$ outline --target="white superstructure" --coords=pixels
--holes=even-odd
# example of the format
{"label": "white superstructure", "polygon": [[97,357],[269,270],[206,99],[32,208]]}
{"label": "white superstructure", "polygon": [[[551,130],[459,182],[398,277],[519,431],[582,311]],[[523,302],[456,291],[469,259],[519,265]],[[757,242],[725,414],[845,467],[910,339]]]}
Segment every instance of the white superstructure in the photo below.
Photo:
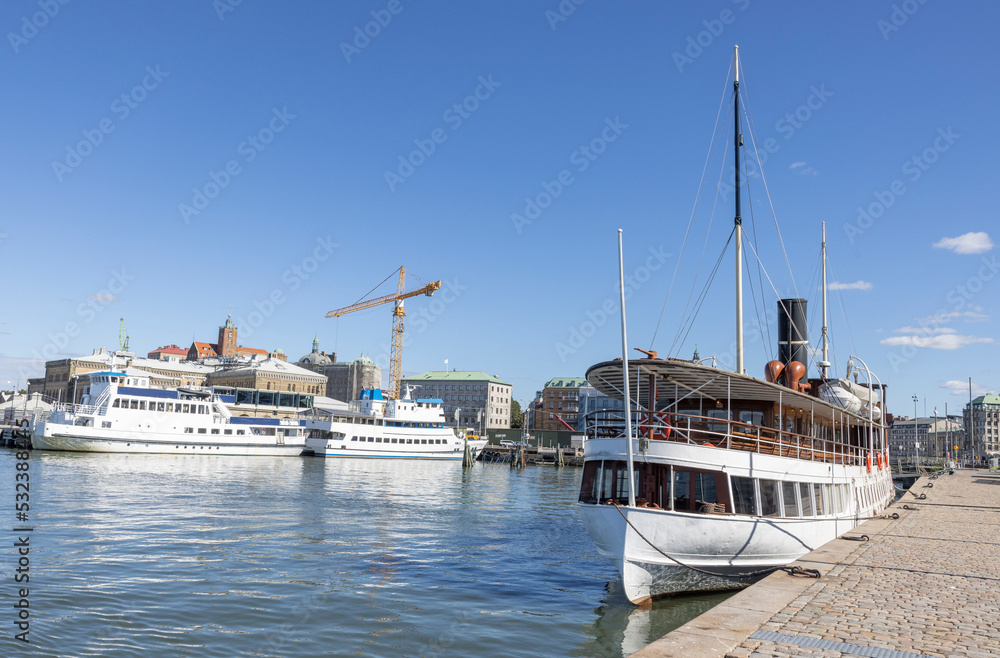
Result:
{"label": "white superstructure", "polygon": [[90,374],[91,383],[80,404],[57,403],[48,413],[36,416],[32,429],[32,444],[35,449],[93,452],[252,455],[299,455],[303,451],[306,430],[304,420],[234,417],[226,406],[226,398],[200,388],[163,389],[150,387],[148,373],[110,370]]}
{"label": "white superstructure", "polygon": [[364,390],[361,400],[351,402],[348,411],[331,413],[327,418],[305,421],[311,437],[306,440],[306,453],[311,452],[317,456],[355,458],[402,458],[448,460],[462,460],[467,442],[474,457],[485,445],[487,441],[467,439],[454,429],[446,426],[442,399],[408,399],[384,401],[380,389]]}
{"label": "white superstructure", "polygon": [[[584,524],[602,554],[618,564],[627,597],[634,602],[677,592],[739,588],[753,579],[730,577],[785,565],[880,513],[894,499],[883,424],[834,406],[813,395],[754,378],[675,359],[630,360],[634,390],[642,389],[641,401],[652,391],[652,404],[632,413],[636,507],[628,506],[627,448],[623,410],[596,412],[587,416],[584,468],[579,503]],[[622,384],[620,360],[593,365],[587,376],[594,386],[612,395]]]}

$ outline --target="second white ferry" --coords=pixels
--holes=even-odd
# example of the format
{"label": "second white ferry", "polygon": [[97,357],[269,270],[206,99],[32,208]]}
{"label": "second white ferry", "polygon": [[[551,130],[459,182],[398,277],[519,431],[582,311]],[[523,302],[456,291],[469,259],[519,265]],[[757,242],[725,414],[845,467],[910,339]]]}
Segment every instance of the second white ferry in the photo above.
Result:
{"label": "second white ferry", "polygon": [[424,399],[410,400],[408,394],[404,399],[384,401],[381,389],[367,389],[362,392],[361,399],[351,402],[348,411],[331,413],[328,418],[305,421],[310,436],[305,440],[306,452],[317,456],[355,458],[401,458],[447,460],[462,460],[467,442],[474,458],[488,442],[482,439],[467,439],[459,430],[446,426],[442,399]]}

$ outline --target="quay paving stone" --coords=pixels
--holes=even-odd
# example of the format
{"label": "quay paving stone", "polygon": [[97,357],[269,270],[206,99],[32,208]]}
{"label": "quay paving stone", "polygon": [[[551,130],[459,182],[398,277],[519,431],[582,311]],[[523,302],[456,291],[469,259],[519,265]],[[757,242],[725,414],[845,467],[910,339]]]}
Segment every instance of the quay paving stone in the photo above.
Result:
{"label": "quay paving stone", "polygon": [[[854,536],[869,534],[870,542],[835,541],[802,558],[797,565],[822,571],[819,580],[797,579],[779,571],[729,599],[726,613],[731,615],[738,596],[755,603],[745,609],[756,614],[757,626],[747,631],[748,617],[742,617],[738,626],[748,633],[744,641],[731,645],[727,657],[738,658],[811,656],[848,657],[854,654],[748,638],[756,629],[926,656],[1000,656],[1000,492],[1000,475],[982,471],[958,470],[955,474],[919,480],[910,491],[927,496],[922,501],[907,493],[890,511],[899,511],[899,520],[871,520],[847,534]],[[699,655],[697,642],[710,640],[684,633],[685,626],[638,652],[638,656]],[[712,616],[719,607],[686,624],[702,634],[714,626],[727,627],[728,635],[737,627]],[[760,612],[772,598],[770,612]],[[717,641],[710,655],[719,655]],[[899,509],[905,504],[913,510]]]}

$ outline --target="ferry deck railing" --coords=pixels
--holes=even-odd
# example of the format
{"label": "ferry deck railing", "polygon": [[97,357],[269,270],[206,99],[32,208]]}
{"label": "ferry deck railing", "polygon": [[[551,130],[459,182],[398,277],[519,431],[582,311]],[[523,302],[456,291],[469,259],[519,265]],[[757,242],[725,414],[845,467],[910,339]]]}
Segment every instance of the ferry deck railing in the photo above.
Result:
{"label": "ferry deck railing", "polygon": [[[867,427],[861,423],[845,433],[843,424],[827,426],[831,436],[824,438],[811,436],[774,428],[714,417],[665,412],[632,411],[633,438],[645,439],[651,442],[662,441],[701,445],[835,464],[865,465],[869,457]],[[623,410],[601,410],[587,414],[585,418],[585,439],[625,437],[625,414]]]}

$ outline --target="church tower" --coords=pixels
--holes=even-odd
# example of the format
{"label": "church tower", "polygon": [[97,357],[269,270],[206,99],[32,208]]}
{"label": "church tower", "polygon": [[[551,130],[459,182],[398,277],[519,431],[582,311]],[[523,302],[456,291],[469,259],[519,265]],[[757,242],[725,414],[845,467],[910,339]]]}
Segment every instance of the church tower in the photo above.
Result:
{"label": "church tower", "polygon": [[236,355],[237,339],[237,329],[231,319],[231,315],[229,315],[224,326],[219,328],[219,335],[217,347],[217,352],[220,357],[232,357]]}

